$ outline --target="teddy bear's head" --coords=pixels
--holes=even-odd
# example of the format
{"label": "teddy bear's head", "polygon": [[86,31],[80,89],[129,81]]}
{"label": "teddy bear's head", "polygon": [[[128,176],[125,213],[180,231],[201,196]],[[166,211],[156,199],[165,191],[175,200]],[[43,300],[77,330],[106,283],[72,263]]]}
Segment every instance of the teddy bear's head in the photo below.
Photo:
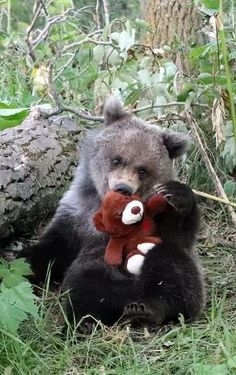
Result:
{"label": "teddy bear's head", "polygon": [[93,220],[96,228],[101,231],[105,232],[110,235],[120,236],[128,233],[133,230],[131,224],[134,224],[138,222],[142,219],[144,211],[143,205],[140,199],[137,195],[128,196],[114,191],[109,191],[105,196],[102,201],[101,207],[97,213],[94,216]]}

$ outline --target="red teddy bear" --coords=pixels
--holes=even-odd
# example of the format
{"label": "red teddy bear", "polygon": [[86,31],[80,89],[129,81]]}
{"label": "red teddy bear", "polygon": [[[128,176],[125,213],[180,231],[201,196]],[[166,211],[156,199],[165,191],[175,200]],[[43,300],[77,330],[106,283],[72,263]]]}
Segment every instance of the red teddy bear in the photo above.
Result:
{"label": "red teddy bear", "polygon": [[160,243],[161,239],[155,235],[156,231],[156,225],[153,219],[154,215],[163,211],[167,204],[165,198],[161,195],[156,194],[150,197],[144,204],[138,195],[127,196],[117,192],[109,191],[105,196],[102,201],[100,209],[96,212],[93,218],[94,223],[97,230],[104,232],[111,236],[105,252],[105,260],[109,265],[118,266],[125,260],[127,270],[131,273],[138,274],[144,259],[144,255],[156,244]]}

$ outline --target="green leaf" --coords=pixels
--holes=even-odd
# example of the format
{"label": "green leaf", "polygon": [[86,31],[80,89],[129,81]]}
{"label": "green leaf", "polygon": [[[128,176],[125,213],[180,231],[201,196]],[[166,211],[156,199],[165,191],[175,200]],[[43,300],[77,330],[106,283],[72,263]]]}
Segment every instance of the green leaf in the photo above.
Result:
{"label": "green leaf", "polygon": [[28,108],[4,108],[0,109],[0,116],[5,117],[12,117],[12,116],[14,117],[15,115],[28,110]]}
{"label": "green leaf", "polygon": [[236,50],[232,51],[229,53],[230,60],[231,59],[236,59]]}
{"label": "green leaf", "polygon": [[23,276],[27,276],[32,274],[32,271],[29,264],[23,259],[14,259],[14,260],[10,262],[11,269],[16,273]]}
{"label": "green leaf", "polygon": [[227,180],[224,185],[224,190],[228,197],[234,197],[235,192],[236,190],[236,186],[235,182],[231,180]]}
{"label": "green leaf", "polygon": [[142,69],[138,71],[138,76],[140,80],[140,82],[144,85],[150,86],[152,82],[151,76],[149,70],[147,69]]}
{"label": "green leaf", "polygon": [[236,369],[236,356],[231,357],[233,358],[228,359],[228,362],[227,363],[229,368],[233,368]]}
{"label": "green leaf", "polygon": [[212,74],[205,72],[201,73],[197,76],[197,82],[200,83],[206,84],[210,84],[214,81],[213,80]]}
{"label": "green leaf", "polygon": [[25,276],[33,274],[28,263],[27,265],[27,263],[23,260],[25,259],[17,259],[10,262],[7,262],[3,260],[0,261],[0,278],[6,287],[10,288],[15,286],[24,281],[25,281],[24,275]]}
{"label": "green leaf", "polygon": [[4,102],[0,102],[0,108],[11,108],[10,105]]}
{"label": "green leaf", "polygon": [[150,25],[145,21],[141,19],[136,18],[134,21],[135,26],[141,30],[142,31],[146,31],[150,29]]}
{"label": "green leaf", "polygon": [[225,143],[224,148],[221,154],[221,155],[223,158],[226,166],[231,173],[233,173],[233,171],[236,165],[236,144],[233,136],[227,138]]}
{"label": "green leaf", "polygon": [[121,32],[119,36],[119,40],[118,43],[121,51],[126,51],[131,47],[132,47],[135,41],[135,29],[131,29],[130,32],[126,31],[125,30]]}
{"label": "green leaf", "polygon": [[121,62],[122,61],[120,56],[117,50],[112,47],[108,47],[105,52],[107,61],[108,64],[113,66],[115,65],[119,65]]}
{"label": "green leaf", "polygon": [[163,78],[167,79],[167,80],[171,78],[176,74],[177,68],[175,64],[171,61],[166,61],[166,62],[162,64],[162,66],[164,69],[165,73]]}
{"label": "green leaf", "polygon": [[35,303],[36,296],[33,294],[31,284],[28,282],[23,282],[18,285],[12,288],[6,288],[4,284],[1,282],[0,295],[0,312],[1,310],[0,319],[0,325],[5,329],[15,334],[16,334],[20,323],[24,320],[30,315],[34,317],[38,317],[38,309]]}
{"label": "green leaf", "polygon": [[177,97],[177,101],[183,102],[181,101],[185,102],[186,100],[189,96],[190,92],[194,91],[194,85],[192,84],[187,84],[182,90]]}
{"label": "green leaf", "polygon": [[114,32],[110,34],[111,39],[117,42],[119,42],[120,34],[121,33],[115,32]]}
{"label": "green leaf", "polygon": [[130,94],[126,97],[125,101],[125,105],[127,106],[131,104],[132,105],[133,105],[137,102],[139,98],[141,93],[140,89],[133,89]]}
{"label": "green leaf", "polygon": [[93,53],[95,62],[99,65],[102,63],[105,53],[105,47],[102,45],[98,45],[93,48]]}
{"label": "green leaf", "polygon": [[117,89],[122,91],[126,90],[127,86],[128,88],[128,83],[124,81],[122,81],[118,78],[116,78],[112,83],[112,88]]}
{"label": "green leaf", "polygon": [[215,42],[211,42],[199,47],[197,47],[191,48],[189,54],[189,58],[192,60],[194,60],[200,57],[204,58],[209,52],[215,52],[217,49],[217,43]]}
{"label": "green leaf", "polygon": [[211,84],[216,83],[223,86],[227,84],[227,78],[226,76],[222,76],[218,75],[215,77],[211,76],[213,75],[207,72],[203,72],[199,74],[196,79],[197,81],[197,83],[206,84]]}
{"label": "green leaf", "polygon": [[8,108],[4,107],[7,104],[1,103],[0,116],[0,130],[3,130],[7,128],[16,126],[20,124],[25,118],[28,114],[29,110],[28,108],[10,108],[8,105]]}
{"label": "green leaf", "polygon": [[211,9],[218,11],[219,11],[219,0],[202,0],[202,3],[206,8]]}

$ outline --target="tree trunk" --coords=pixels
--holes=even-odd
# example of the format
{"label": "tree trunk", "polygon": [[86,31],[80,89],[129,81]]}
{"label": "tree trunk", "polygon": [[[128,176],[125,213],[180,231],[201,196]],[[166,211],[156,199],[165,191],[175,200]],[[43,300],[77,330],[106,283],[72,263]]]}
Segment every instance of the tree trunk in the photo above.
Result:
{"label": "tree trunk", "polygon": [[62,118],[55,120],[46,120],[32,114],[24,122],[21,126],[0,132],[0,240],[19,235],[30,233],[34,227],[47,217],[55,208],[59,199],[71,180],[77,159],[78,155],[78,143],[82,136],[80,126],[68,118]]}
{"label": "tree trunk", "polygon": [[203,31],[203,19],[200,14],[197,6],[195,6],[191,0],[141,0],[141,8],[144,19],[148,22],[151,27],[151,31],[146,35],[145,42],[155,48],[159,48],[165,45],[172,46],[177,46],[184,47],[185,52],[194,43],[199,44],[203,44],[206,42]]}

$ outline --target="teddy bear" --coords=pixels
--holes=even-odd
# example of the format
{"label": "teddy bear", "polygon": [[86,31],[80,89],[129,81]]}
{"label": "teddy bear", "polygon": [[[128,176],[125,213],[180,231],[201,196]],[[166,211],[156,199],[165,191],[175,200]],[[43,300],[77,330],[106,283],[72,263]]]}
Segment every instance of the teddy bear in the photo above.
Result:
{"label": "teddy bear", "polygon": [[146,253],[154,246],[161,243],[161,238],[156,236],[156,225],[153,219],[154,215],[161,212],[166,208],[167,202],[163,196],[156,194],[143,202],[138,195],[124,195],[118,192],[112,191],[108,191],[103,199],[100,207],[93,217],[94,224],[97,230],[104,232],[111,237],[105,251],[105,261],[109,264],[115,266],[120,266],[124,260],[126,269],[129,273],[138,274],[140,271]]}

